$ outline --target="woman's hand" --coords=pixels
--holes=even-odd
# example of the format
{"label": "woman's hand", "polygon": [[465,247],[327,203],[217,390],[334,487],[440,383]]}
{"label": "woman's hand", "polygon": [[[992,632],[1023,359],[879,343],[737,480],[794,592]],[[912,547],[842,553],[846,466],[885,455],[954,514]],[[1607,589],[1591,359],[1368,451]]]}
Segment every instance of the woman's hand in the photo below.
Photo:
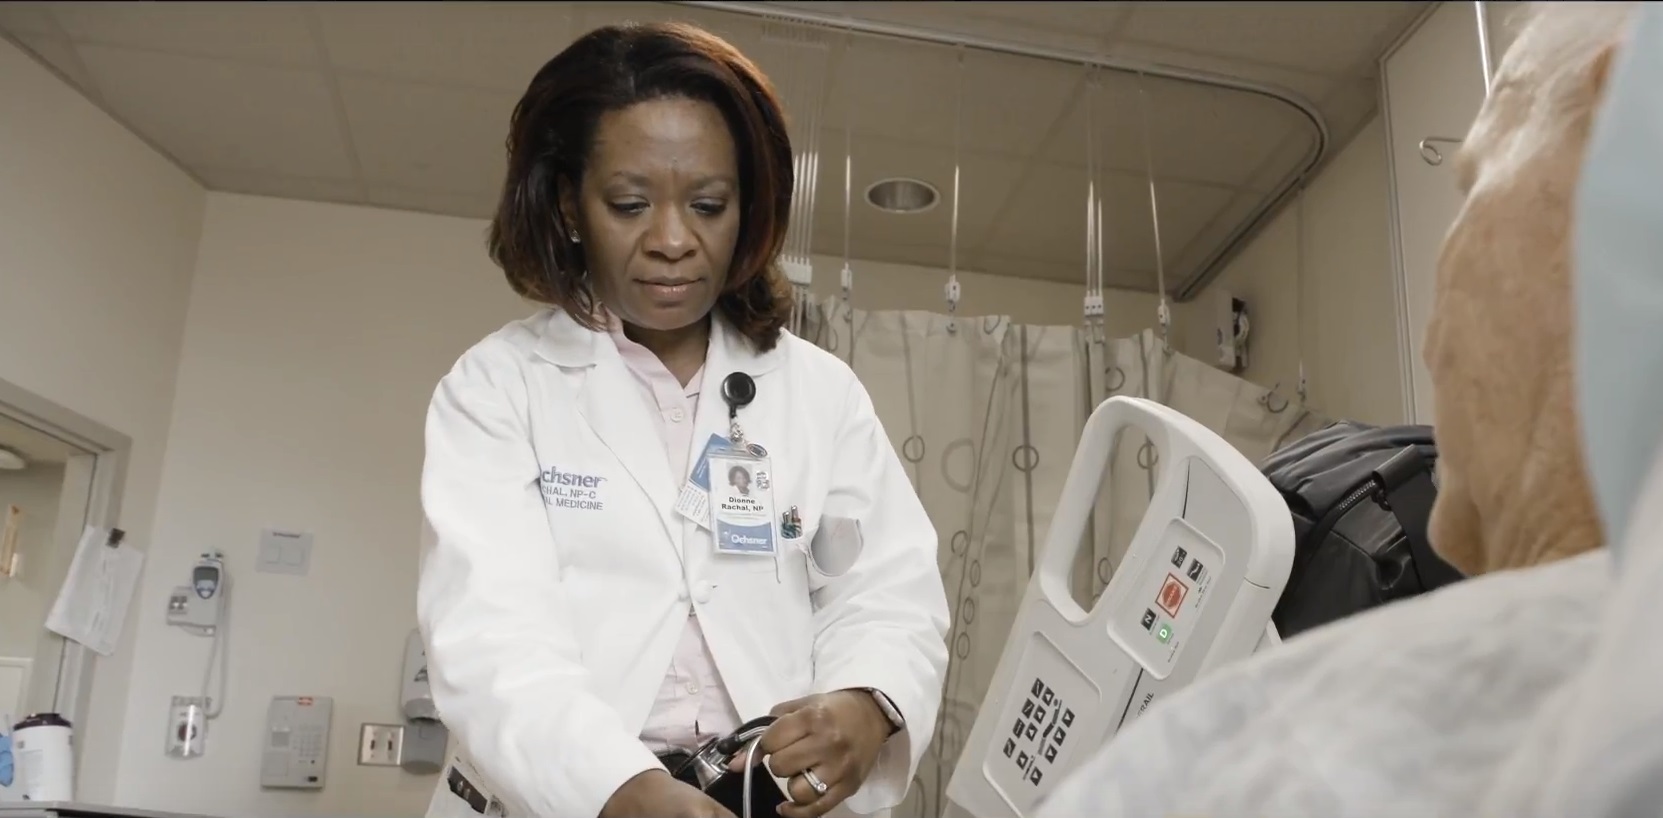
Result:
{"label": "woman's hand", "polygon": [[[785,818],[817,818],[833,809],[858,790],[876,762],[880,749],[894,728],[868,690],[845,690],[811,696],[780,704],[770,712],[778,719],[761,735],[756,757],[769,756],[767,769],[780,778],[788,780],[788,791],[793,804],[782,805],[778,813]],[[825,785],[824,793],[817,793],[805,770]],[[734,764],[742,769],[743,755]]]}
{"label": "woman's hand", "polygon": [[733,814],[716,801],[697,788],[681,782],[662,769],[654,769],[636,775],[620,786],[608,800],[600,812],[600,818],[641,818],[645,816],[668,818],[736,818]]}

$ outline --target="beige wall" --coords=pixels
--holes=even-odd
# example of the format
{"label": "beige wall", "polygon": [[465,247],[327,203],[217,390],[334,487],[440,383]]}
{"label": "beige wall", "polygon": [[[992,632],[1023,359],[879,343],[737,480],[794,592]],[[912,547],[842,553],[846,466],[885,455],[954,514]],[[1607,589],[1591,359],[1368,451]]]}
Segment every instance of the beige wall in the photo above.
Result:
{"label": "beige wall", "polygon": [[[202,547],[226,548],[236,583],[232,700],[223,717],[211,726],[208,756],[185,765],[165,759],[156,748],[169,695],[194,690],[206,657],[206,643],[166,627],[159,617],[140,617],[135,647],[139,660],[129,691],[120,793],[130,805],[184,811],[374,816],[412,814],[424,803],[434,779],[353,764],[357,724],[397,719],[396,678],[413,605],[421,413],[435,381],[466,346],[503,323],[527,313],[480,250],[485,225],[479,221],[210,193],[195,277],[157,519],[157,542],[139,605],[156,608]],[[1360,246],[1383,253],[1385,192],[1368,170],[1381,146],[1364,138],[1336,163],[1332,181],[1313,188],[1311,209],[1351,216],[1312,223],[1312,230],[1346,233],[1328,244],[1318,239],[1312,269],[1331,267],[1345,278],[1310,291],[1349,312],[1333,319],[1355,336],[1370,277],[1384,280],[1384,264],[1353,261]],[[322,793],[262,792],[257,787],[259,733],[267,699],[281,692],[335,697],[329,785]],[[1020,281],[960,272],[963,315],[1002,311],[1025,323],[1070,324],[1079,321],[1079,286]],[[1271,326],[1259,366],[1267,376],[1296,363],[1274,329],[1291,268],[1285,218],[1240,259],[1228,279],[1260,287]],[[942,310],[946,271],[856,261],[855,303],[868,308]],[[306,530],[316,537],[310,576],[255,574],[252,552],[260,529],[269,525]],[[1116,292],[1108,299],[1112,333],[1128,334],[1153,321],[1153,298]],[[841,260],[817,258],[815,290],[835,292]],[[1352,211],[1354,199],[1374,206]]]}
{"label": "beige wall", "polygon": [[1329,416],[1380,424],[1403,423],[1404,410],[1388,216],[1390,202],[1382,120],[1377,116],[1333,159],[1305,191],[1303,208],[1288,207],[1249,244],[1197,299],[1175,310],[1176,331],[1189,354],[1212,363],[1215,302],[1224,291],[1247,302],[1251,327],[1249,364],[1242,377],[1265,386],[1281,385],[1281,394],[1293,396],[1303,359],[1310,405]]}
{"label": "beige wall", "polygon": [[[189,288],[199,241],[205,197],[199,186],[10,43],[0,39],[0,335],[0,377],[123,433],[133,440],[120,523],[138,548],[152,548],[151,524],[169,426]],[[110,797],[115,779],[117,735],[124,719],[125,683],[134,655],[130,639],[114,657],[98,663],[91,710],[77,742],[83,747],[82,795],[96,800]]]}
{"label": "beige wall", "polygon": [[[354,764],[358,724],[397,720],[398,672],[405,636],[413,623],[421,427],[426,402],[436,381],[468,344],[533,309],[515,299],[481,250],[484,224],[474,220],[210,193],[195,276],[157,518],[157,539],[138,606],[157,611],[203,547],[224,548],[235,580],[231,699],[223,716],[210,726],[208,756],[184,764],[159,752],[169,696],[195,690],[207,658],[207,642],[167,627],[160,616],[139,616],[134,647],[139,658],[129,688],[119,792],[124,803],[148,808],[235,814],[406,816],[418,812],[436,779]],[[270,695],[332,695],[335,705],[328,787],[320,793],[263,792],[257,787],[260,731]],[[1027,322],[1068,324],[1078,321],[1080,289],[1073,285],[1022,282],[961,272],[962,312],[975,315],[1000,307]],[[941,310],[946,272],[856,261],[855,300],[859,306]],[[301,529],[316,536],[310,575],[303,577],[255,573],[253,557],[259,531],[268,526]],[[819,259],[816,288],[834,292],[841,260]],[[1153,305],[1131,296],[1110,306],[1152,317]]]}
{"label": "beige wall", "polygon": [[[1419,145],[1425,136],[1463,138],[1477,115],[1485,94],[1476,15],[1472,3],[1443,3],[1384,62],[1384,84],[1387,107],[1396,230],[1397,268],[1401,303],[1402,363],[1412,388],[1408,397],[1415,418],[1421,423],[1432,423],[1432,385],[1422,357],[1424,334],[1432,310],[1435,272],[1443,239],[1463,203],[1451,161],[1433,167],[1422,160]],[[1511,40],[1508,9],[1497,9],[1488,28],[1497,35],[1493,49],[1498,56]],[[1459,145],[1436,145],[1446,157],[1453,157]]]}

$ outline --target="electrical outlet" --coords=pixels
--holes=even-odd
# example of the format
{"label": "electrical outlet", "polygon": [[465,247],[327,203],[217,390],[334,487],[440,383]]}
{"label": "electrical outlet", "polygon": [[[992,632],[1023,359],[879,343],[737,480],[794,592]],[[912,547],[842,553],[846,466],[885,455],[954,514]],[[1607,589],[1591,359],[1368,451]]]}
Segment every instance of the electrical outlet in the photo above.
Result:
{"label": "electrical outlet", "polygon": [[401,766],[401,761],[404,726],[400,725],[363,723],[361,727],[358,757],[358,764],[365,766]]}

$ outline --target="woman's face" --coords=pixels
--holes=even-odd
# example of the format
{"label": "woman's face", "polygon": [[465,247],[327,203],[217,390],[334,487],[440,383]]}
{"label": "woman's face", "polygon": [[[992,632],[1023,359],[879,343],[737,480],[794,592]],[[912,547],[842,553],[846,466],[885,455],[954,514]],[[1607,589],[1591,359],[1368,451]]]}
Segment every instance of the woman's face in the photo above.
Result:
{"label": "woman's face", "polygon": [[580,190],[561,203],[568,223],[578,225],[583,253],[599,301],[626,324],[646,330],[671,331],[691,326],[708,316],[726,282],[739,234],[741,206],[736,146],[720,110],[708,103],[679,97],[644,102],[601,116]]}

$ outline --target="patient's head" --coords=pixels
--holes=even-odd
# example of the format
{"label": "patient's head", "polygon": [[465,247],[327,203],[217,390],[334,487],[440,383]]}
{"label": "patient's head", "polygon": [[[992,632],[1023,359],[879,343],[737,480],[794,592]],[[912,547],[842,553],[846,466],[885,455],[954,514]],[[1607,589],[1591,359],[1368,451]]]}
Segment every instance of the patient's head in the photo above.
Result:
{"label": "patient's head", "polygon": [[1453,166],[1467,199],[1442,248],[1425,354],[1435,391],[1435,421],[1440,451],[1440,492],[1431,523],[1433,543],[1442,555],[1468,574],[1536,564],[1597,548],[1603,542],[1585,474],[1573,403],[1570,247],[1572,200],[1595,109],[1602,96],[1609,64],[1624,35],[1632,3],[1541,3],[1532,8],[1520,34],[1498,67],[1491,93]]}

